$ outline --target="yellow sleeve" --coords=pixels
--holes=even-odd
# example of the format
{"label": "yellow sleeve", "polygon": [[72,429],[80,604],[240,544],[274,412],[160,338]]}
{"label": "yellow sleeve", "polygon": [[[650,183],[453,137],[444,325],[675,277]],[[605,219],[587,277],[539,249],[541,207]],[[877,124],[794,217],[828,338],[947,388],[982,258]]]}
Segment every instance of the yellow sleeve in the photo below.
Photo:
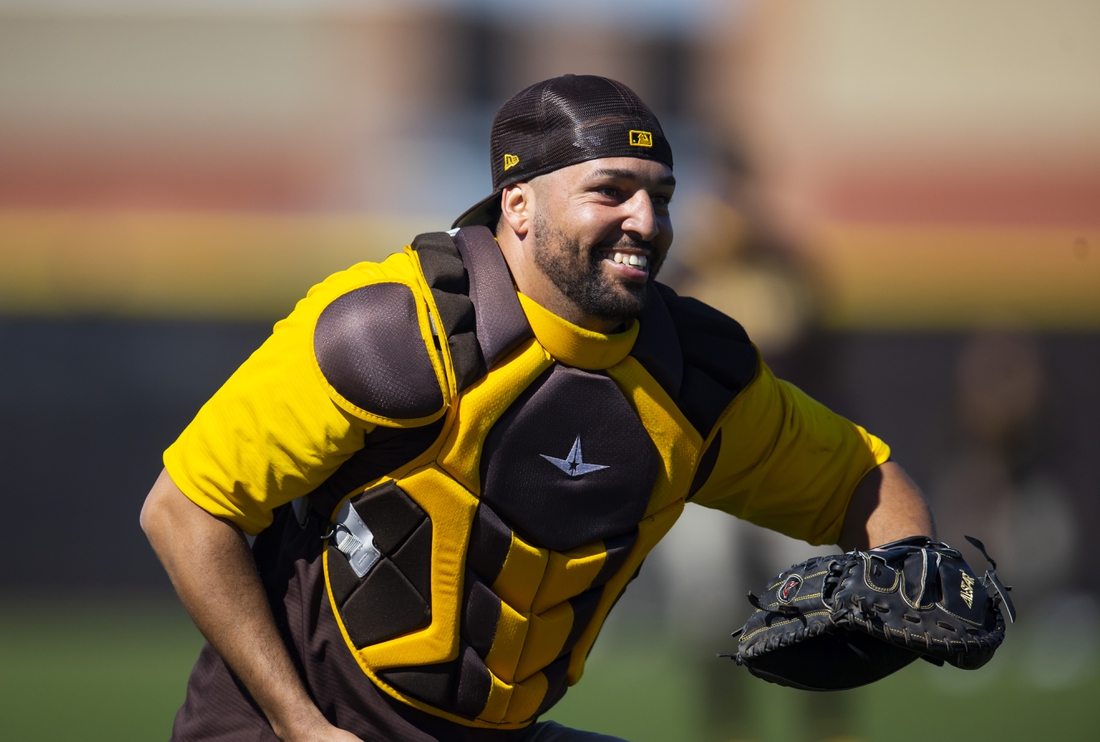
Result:
{"label": "yellow sleeve", "polygon": [[389,280],[415,285],[408,255],[397,254],[380,264],[361,263],[314,286],[289,316],[275,325],[272,335],[255,351],[210,399],[164,455],[164,465],[175,484],[194,502],[215,516],[226,518],[253,536],[272,523],[272,510],[315,489],[364,444],[364,436],[375,426],[347,412],[336,403],[316,364],[313,343],[314,328],[320,314],[334,299],[356,288]]}
{"label": "yellow sleeve", "polygon": [[837,543],[849,501],[856,485],[867,473],[890,458],[890,447],[867,431],[826,408],[789,383],[777,379],[762,361],[758,375],[733,401],[720,422],[721,445],[715,467],[693,501],[813,544]]}

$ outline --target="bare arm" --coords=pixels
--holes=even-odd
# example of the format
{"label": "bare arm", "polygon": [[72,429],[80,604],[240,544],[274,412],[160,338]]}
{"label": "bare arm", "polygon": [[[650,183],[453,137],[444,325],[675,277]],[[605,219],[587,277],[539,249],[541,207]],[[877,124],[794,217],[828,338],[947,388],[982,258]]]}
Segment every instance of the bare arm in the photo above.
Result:
{"label": "bare arm", "polygon": [[329,725],[307,693],[275,625],[252,555],[242,532],[235,525],[207,513],[185,496],[163,470],[147,497],[141,513],[141,525],[195,624],[246,686],[267,717],[277,735],[284,740],[358,740],[356,736]]}
{"label": "bare arm", "polygon": [[909,536],[925,535],[935,539],[935,529],[931,512],[920,490],[899,465],[888,461],[867,474],[856,487],[850,502],[841,533],[840,546],[846,550],[865,549]]}

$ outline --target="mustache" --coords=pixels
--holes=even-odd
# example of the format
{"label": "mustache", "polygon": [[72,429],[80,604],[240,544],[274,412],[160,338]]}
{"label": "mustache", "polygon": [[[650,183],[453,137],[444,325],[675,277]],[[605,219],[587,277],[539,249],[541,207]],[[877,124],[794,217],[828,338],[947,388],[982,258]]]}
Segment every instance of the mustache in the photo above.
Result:
{"label": "mustache", "polygon": [[601,250],[605,249],[624,248],[645,250],[652,254],[656,254],[651,241],[638,240],[625,234],[613,240],[606,240],[598,244],[596,247]]}
{"label": "mustache", "polygon": [[605,256],[604,252],[619,249],[626,249],[645,250],[649,259],[648,270],[650,282],[655,279],[664,262],[664,256],[659,254],[650,241],[636,239],[628,234],[624,234],[612,239],[604,240],[589,250],[589,270],[592,275],[598,274],[601,270],[601,264]]}

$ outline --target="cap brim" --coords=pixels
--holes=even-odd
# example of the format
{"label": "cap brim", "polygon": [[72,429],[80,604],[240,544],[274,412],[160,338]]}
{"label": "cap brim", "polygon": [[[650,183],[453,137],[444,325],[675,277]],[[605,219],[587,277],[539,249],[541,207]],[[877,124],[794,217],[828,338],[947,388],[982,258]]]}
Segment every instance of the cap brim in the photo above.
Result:
{"label": "cap brim", "polygon": [[500,189],[476,204],[466,211],[453,222],[452,228],[481,225],[494,229],[500,216]]}

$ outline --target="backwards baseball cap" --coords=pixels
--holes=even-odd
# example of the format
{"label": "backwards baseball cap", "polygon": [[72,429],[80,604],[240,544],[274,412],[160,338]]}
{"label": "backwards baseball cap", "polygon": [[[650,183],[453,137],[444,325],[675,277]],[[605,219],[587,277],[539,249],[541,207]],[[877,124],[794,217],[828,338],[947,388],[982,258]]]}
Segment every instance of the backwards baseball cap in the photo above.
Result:
{"label": "backwards baseball cap", "polygon": [[493,121],[490,138],[490,156],[493,179],[493,193],[462,214],[452,226],[488,225],[492,228],[499,217],[500,194],[504,187],[577,163],[608,157],[635,157],[657,161],[673,168],[672,151],[654,114],[632,90],[617,81],[593,75],[564,75],[532,85],[513,96],[500,107]]}

